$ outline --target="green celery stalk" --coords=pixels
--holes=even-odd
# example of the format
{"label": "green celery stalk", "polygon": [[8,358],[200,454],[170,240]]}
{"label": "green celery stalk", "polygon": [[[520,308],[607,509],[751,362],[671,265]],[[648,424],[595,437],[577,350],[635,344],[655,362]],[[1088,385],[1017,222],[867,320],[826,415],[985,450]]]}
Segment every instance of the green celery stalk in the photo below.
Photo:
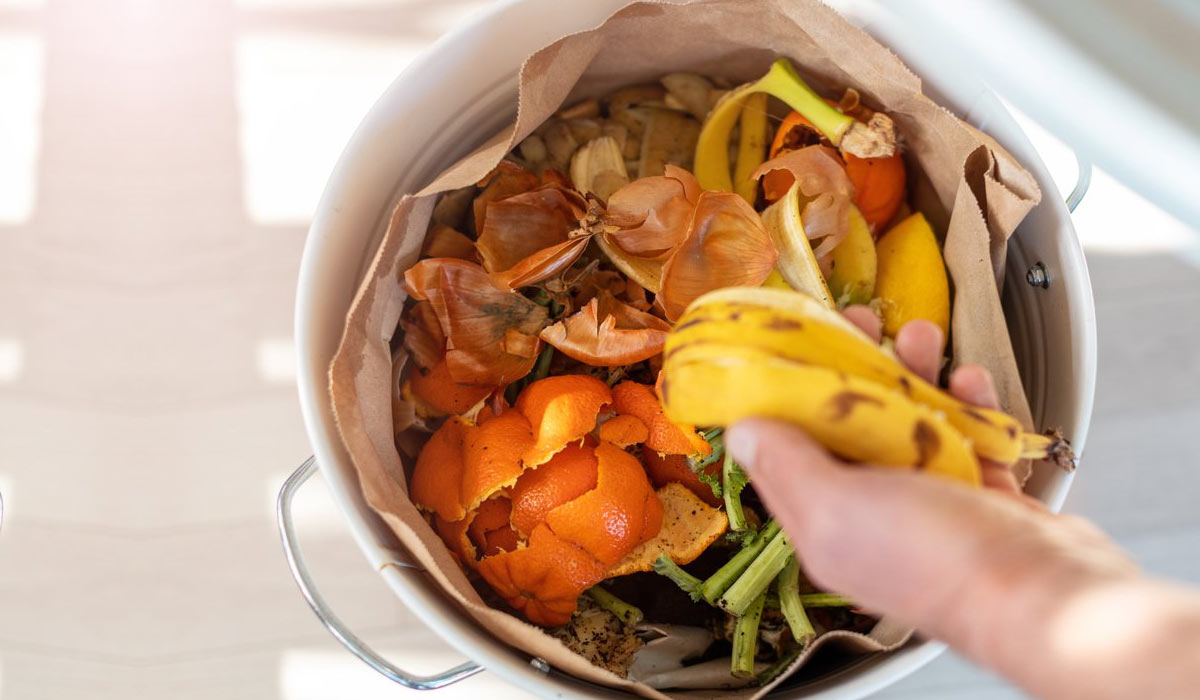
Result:
{"label": "green celery stalk", "polygon": [[704,582],[701,588],[702,597],[711,604],[715,604],[722,595],[755,560],[774,536],[780,532],[780,526],[774,521],[769,521],[758,535],[744,544],[741,550],[733,556],[730,560]]}
{"label": "green celery stalk", "polygon": [[613,614],[619,619],[632,626],[641,622],[644,617],[640,609],[626,602],[599,586],[594,586],[587,590],[586,594],[602,608]]}
{"label": "green celery stalk", "polygon": [[783,569],[793,555],[793,550],[786,533],[778,532],[771,539],[755,559],[717,601],[717,605],[731,614],[740,616],[746,612],[759,596],[765,593],[770,584]]}
{"label": "green celery stalk", "polygon": [[677,585],[695,601],[700,600],[703,581],[684,570],[663,553],[653,564],[653,570],[657,573],[666,577]]}
{"label": "green celery stalk", "polygon": [[794,555],[776,579],[780,608],[791,630],[793,638],[802,646],[807,645],[815,636],[815,631],[805,611],[799,592],[799,577],[800,571],[798,559]]}
{"label": "green celery stalk", "polygon": [[726,451],[722,469],[723,497],[730,530],[735,531],[741,531],[747,529],[747,523],[742,502],[740,496],[748,482],[748,477],[738,464],[734,462],[731,454]]}
{"label": "green celery stalk", "polygon": [[754,670],[758,639],[758,631],[764,607],[765,594],[760,594],[742,615],[738,617],[736,622],[731,663],[731,675],[737,678],[749,678],[755,675]]}

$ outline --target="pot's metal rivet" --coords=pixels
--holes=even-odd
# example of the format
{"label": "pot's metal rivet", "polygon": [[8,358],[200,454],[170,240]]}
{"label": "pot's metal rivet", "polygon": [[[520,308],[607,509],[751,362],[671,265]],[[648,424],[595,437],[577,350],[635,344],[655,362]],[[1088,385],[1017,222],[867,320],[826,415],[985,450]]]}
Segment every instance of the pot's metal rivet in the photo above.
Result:
{"label": "pot's metal rivet", "polygon": [[1048,288],[1050,284],[1050,279],[1049,274],[1043,263],[1039,261],[1026,272],[1026,280],[1031,286],[1040,287],[1044,289]]}
{"label": "pot's metal rivet", "polygon": [[542,673],[549,673],[551,667],[545,659],[539,657],[535,657],[530,660],[531,666],[536,670]]}

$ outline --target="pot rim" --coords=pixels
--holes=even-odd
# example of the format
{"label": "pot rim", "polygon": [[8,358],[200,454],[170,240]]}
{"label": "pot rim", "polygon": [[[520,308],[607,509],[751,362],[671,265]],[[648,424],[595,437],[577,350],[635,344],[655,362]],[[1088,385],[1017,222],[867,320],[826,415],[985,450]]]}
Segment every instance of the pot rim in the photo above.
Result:
{"label": "pot rim", "polygon": [[[453,74],[452,84],[475,83],[485,98],[512,97],[516,78],[504,79],[527,54],[565,34],[595,26],[628,0],[594,0],[588,3],[561,3],[556,0],[503,0],[426,48],[392,83],[364,117],[335,166],[315,212],[304,248],[297,290],[295,325],[299,395],[304,422],[321,472],[360,549],[400,599],[427,626],[458,651],[509,681],[545,697],[630,697],[627,693],[596,686],[535,664],[524,654],[496,640],[457,608],[420,572],[394,565],[405,558],[393,535],[363,500],[352,463],[340,440],[329,399],[328,366],[340,340],[345,316],[395,200],[400,180],[419,168],[408,161],[380,157],[397,148],[395,138],[408,138],[438,124],[428,105],[440,103],[442,113],[460,112],[440,87]],[[1086,265],[1067,210],[1039,156],[997,97],[973,77],[957,74],[945,66],[919,66],[901,34],[887,34],[894,19],[883,8],[842,0],[846,17],[878,37],[921,75],[938,77],[934,85],[946,93],[934,98],[990,133],[1032,172],[1047,195],[1031,216],[1054,228],[1057,235],[1021,236],[1025,223],[1013,240],[1008,270],[1028,259],[1058,261],[1058,299],[1040,300],[1021,289],[1036,315],[1046,310],[1068,313],[1068,362],[1072,392],[1065,405],[1077,447],[1082,450],[1094,395],[1096,346],[1094,309]],[[849,668],[800,686],[776,689],[773,697],[859,698],[892,684],[936,658],[946,647],[935,641],[915,641],[898,651],[865,659]],[[1048,475],[1042,499],[1054,510],[1061,508],[1073,475]],[[372,221],[374,238],[364,232],[363,221]],[[521,39],[498,43],[490,40],[498,36]]]}

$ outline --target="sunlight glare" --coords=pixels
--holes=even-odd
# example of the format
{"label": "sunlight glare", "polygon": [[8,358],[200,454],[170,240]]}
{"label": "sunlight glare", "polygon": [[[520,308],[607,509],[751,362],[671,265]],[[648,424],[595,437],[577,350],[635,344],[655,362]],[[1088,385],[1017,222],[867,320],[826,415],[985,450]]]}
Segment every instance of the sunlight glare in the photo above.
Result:
{"label": "sunlight glare", "polygon": [[0,224],[21,224],[30,218],[35,203],[37,162],[40,137],[40,114],[42,106],[43,76],[43,42],[39,37],[27,32],[6,32],[0,29],[0,93],[3,97],[3,104],[0,108]]}
{"label": "sunlight glare", "polygon": [[268,383],[281,384],[290,384],[295,382],[297,370],[295,345],[290,338],[267,338],[259,341],[256,346],[256,362],[259,375]]}
{"label": "sunlight glare", "polygon": [[237,90],[245,204],[250,220],[260,224],[307,224],[338,156],[361,119],[391,81],[424,44],[359,36],[352,37],[288,31],[259,31],[247,33],[236,41]]}
{"label": "sunlight glare", "polygon": [[[1087,193],[1072,218],[1077,235],[1086,252],[1120,255],[1173,255],[1200,267],[1200,233],[1156,206],[1103,170],[1094,167],[1092,181]],[[1049,132],[1038,122],[1006,102],[1006,106],[1034,145],[1060,190],[1059,195],[1065,197],[1074,186],[1077,170],[1074,153],[1069,146]],[[1054,194],[1043,192],[1043,198]]]}
{"label": "sunlight glare", "polygon": [[[407,690],[388,680],[345,651],[327,652],[292,648],[284,652],[280,666],[279,682],[281,700],[323,700],[334,697],[361,700],[383,700],[400,697],[428,697],[427,691]],[[476,700],[481,697],[490,700],[519,700],[535,697],[493,675],[484,673],[436,690],[438,700]],[[430,673],[447,669],[462,663],[465,659],[451,651],[418,650],[410,646],[403,649],[396,648],[380,650],[383,656],[396,661],[399,666],[417,673]]]}
{"label": "sunlight glare", "polygon": [[[0,473],[0,495],[3,499],[3,518],[0,522],[0,534],[11,524],[13,512],[13,494],[14,488],[12,479],[6,475]],[[0,689],[2,689],[2,683],[0,683]]]}
{"label": "sunlight glare", "polygon": [[12,339],[0,338],[0,382],[12,382],[18,379],[23,369],[24,352],[22,343]]}

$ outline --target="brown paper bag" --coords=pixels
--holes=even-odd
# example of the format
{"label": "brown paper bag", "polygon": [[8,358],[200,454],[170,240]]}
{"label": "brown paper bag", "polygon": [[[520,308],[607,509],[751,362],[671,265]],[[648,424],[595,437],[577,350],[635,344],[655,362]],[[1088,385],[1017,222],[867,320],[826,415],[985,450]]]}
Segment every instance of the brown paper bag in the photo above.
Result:
{"label": "brown paper bag", "polygon": [[[416,194],[402,198],[351,308],[342,342],[331,368],[331,395],[342,438],[359,474],[365,497],[432,579],[477,622],[501,640],[582,679],[658,699],[665,694],[591,665],[535,626],[485,604],[408,498],[404,470],[392,430],[393,357],[389,348],[404,303],[403,272],[417,260],[437,193],[477,183],[522,139],[565,103],[634,83],[652,81],[671,71],[691,71],[741,82],[758,78],[778,55],[789,57],[816,89],[833,93],[850,86],[858,90],[867,104],[887,111],[897,123],[914,179],[913,197],[945,238],[945,256],[954,289],[952,339],[955,361],[981,363],[994,374],[1005,408],[1028,425],[1031,421],[997,292],[1008,236],[1041,196],[1034,179],[993,141],[923,96],[919,80],[891,52],[816,0],[700,0],[682,5],[639,2],[626,7],[597,28],[563,38],[529,57],[520,70],[517,121]],[[832,643],[861,653],[895,649],[907,641],[911,631],[886,618],[865,635],[839,631],[824,635],[769,687],[736,691],[690,691],[673,695],[759,698],[806,661],[815,650]]]}

